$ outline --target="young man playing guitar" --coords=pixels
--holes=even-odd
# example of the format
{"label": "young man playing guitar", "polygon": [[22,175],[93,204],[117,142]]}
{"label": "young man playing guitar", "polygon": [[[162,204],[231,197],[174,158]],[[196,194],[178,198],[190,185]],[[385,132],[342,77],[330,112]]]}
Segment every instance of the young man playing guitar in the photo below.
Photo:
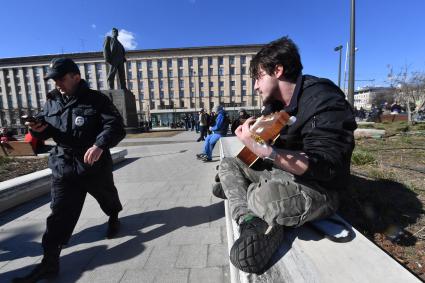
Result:
{"label": "young man playing guitar", "polygon": [[283,238],[284,227],[300,226],[306,222],[325,217],[334,213],[338,207],[337,190],[343,190],[349,180],[351,155],[354,147],[353,131],[357,128],[352,109],[341,90],[329,80],[302,74],[302,65],[297,46],[287,36],[265,45],[253,58],[250,64],[250,73],[255,82],[254,88],[262,98],[264,105],[283,104],[283,110],[296,118],[295,122],[284,127],[274,145],[258,143],[249,127],[255,122],[255,118],[250,118],[235,130],[235,134],[243,144],[263,161],[257,168],[251,168],[237,158],[224,158],[220,165],[218,174],[220,181],[214,188],[213,192],[217,197],[228,198],[233,219],[239,224],[240,236],[231,249],[230,256],[231,262],[238,268],[246,272],[257,273],[263,272],[273,254],[279,246]]}

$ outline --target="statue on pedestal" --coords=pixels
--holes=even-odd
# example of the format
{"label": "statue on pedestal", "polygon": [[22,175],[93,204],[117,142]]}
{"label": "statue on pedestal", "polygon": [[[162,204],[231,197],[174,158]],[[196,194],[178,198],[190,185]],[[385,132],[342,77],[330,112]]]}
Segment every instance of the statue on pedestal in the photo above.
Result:
{"label": "statue on pedestal", "polygon": [[120,89],[126,89],[124,63],[126,61],[125,54],[125,50],[123,46],[118,39],[118,31],[115,27],[112,30],[112,36],[106,36],[104,43],[104,48],[103,53],[105,61],[110,65],[108,76],[108,83],[110,90],[114,89],[114,81],[115,75],[118,71]]}

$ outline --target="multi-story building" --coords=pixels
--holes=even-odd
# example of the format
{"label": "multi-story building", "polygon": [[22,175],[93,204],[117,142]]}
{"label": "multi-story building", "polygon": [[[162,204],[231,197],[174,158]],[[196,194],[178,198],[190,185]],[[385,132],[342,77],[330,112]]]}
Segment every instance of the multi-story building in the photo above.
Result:
{"label": "multi-story building", "polygon": [[[262,45],[240,45],[236,46],[223,46],[143,50],[127,51],[127,61],[125,66],[127,87],[135,95],[139,121],[152,119],[154,124],[167,124],[180,118],[181,113],[194,113],[203,108],[208,111],[218,104],[224,105],[228,110],[237,110],[242,107],[252,110],[260,109],[260,101],[253,88],[253,81],[249,75],[249,64],[253,55],[260,49]],[[43,80],[52,59],[56,57],[68,57],[73,59],[80,68],[82,78],[86,80],[91,88],[100,90],[107,89],[107,68],[101,52],[81,53],[35,56],[0,59],[0,126],[22,128],[20,116],[27,113],[36,113],[42,109],[48,92],[54,88],[54,82]]]}
{"label": "multi-story building", "polygon": [[355,91],[354,96],[354,107],[358,109],[362,108],[366,110],[371,110],[373,104],[378,105],[376,106],[381,106],[382,103],[387,102],[392,102],[394,95],[394,88],[388,87],[363,87]]}

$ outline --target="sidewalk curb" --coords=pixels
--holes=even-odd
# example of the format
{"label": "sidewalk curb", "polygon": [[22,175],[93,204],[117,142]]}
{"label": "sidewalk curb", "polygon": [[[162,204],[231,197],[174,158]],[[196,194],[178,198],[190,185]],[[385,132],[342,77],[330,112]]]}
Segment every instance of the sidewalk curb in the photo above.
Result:
{"label": "sidewalk curb", "polygon": [[[49,192],[50,190],[51,169],[45,169],[25,175],[9,180],[0,183],[0,213],[8,209],[38,197]],[[112,149],[111,154],[114,165],[124,160],[127,153],[127,149]]]}

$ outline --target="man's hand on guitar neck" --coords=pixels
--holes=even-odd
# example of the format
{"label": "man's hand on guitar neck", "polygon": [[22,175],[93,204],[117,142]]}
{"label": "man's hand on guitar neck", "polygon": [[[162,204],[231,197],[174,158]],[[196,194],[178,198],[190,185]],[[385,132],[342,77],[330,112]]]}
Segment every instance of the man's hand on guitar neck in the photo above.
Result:
{"label": "man's hand on guitar neck", "polygon": [[270,155],[272,151],[272,147],[266,144],[261,144],[259,143],[254,139],[250,130],[250,126],[254,123],[255,123],[256,119],[252,117],[250,117],[241,125],[235,130],[235,134],[244,145],[256,155],[261,158],[267,157],[270,156]]}

